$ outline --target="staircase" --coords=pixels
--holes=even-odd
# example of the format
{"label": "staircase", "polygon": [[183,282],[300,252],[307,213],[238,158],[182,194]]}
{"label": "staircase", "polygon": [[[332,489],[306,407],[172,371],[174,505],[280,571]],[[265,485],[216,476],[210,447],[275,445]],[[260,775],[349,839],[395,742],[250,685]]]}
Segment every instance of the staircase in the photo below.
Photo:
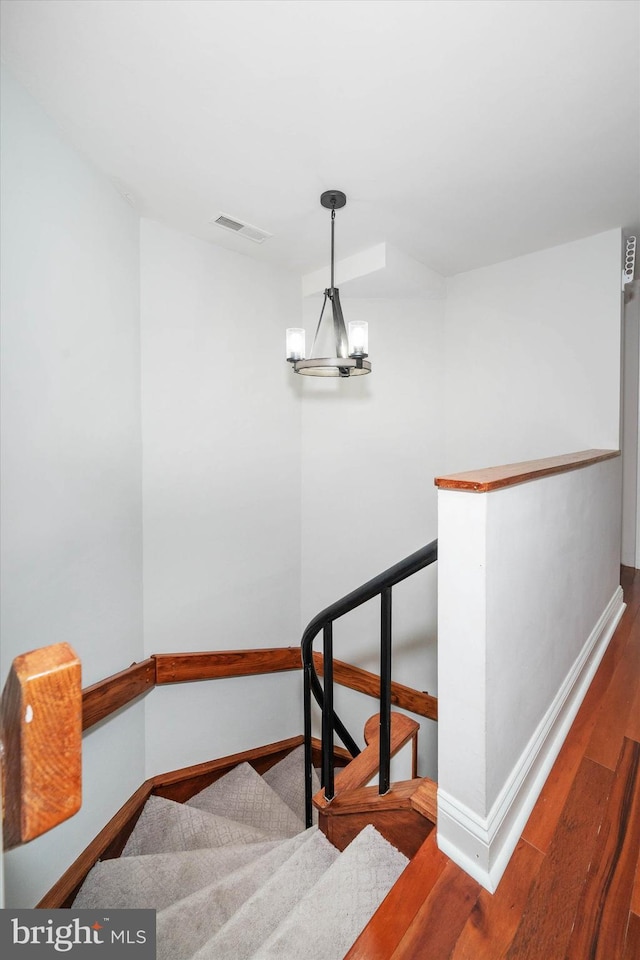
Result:
{"label": "staircase", "polygon": [[[243,763],[183,803],[150,795],[120,857],[98,862],[88,874],[73,904],[74,908],[155,908],[157,912],[157,959],[163,960],[299,960],[308,955],[310,943],[321,944],[323,960],[341,960],[407,865],[408,859],[368,825],[340,853],[314,825],[305,829],[304,751],[300,746],[261,776],[249,764]],[[314,787],[321,787],[314,770]]]}
{"label": "staircase", "polygon": [[[323,958],[342,960],[436,824],[436,782],[417,776],[416,739],[420,723],[390,709],[392,704],[436,721],[437,699],[391,680],[391,588],[436,560],[436,540],[323,610],[306,626],[301,643],[302,655],[294,648],[156,654],[82,691],[79,659],[65,643],[30,652],[15,659],[0,700],[0,744],[8,777],[2,779],[5,850],[41,835],[74,814],[80,805],[82,733],[158,685],[302,669],[304,688],[304,735],[150,778],[139,787],[37,904],[40,908],[151,908],[156,910],[158,959],[297,960],[308,955],[310,942],[320,943]],[[380,677],[333,658],[333,623],[357,607],[379,596],[381,606]],[[364,725],[365,748],[360,749],[333,709],[333,680],[380,700],[380,711]],[[408,743],[412,743],[412,779],[390,784],[390,758]],[[312,695],[322,710],[322,740],[312,737]],[[313,641],[322,632],[323,655],[313,653]],[[322,788],[314,764],[322,765]],[[336,733],[345,747],[333,745]]]}

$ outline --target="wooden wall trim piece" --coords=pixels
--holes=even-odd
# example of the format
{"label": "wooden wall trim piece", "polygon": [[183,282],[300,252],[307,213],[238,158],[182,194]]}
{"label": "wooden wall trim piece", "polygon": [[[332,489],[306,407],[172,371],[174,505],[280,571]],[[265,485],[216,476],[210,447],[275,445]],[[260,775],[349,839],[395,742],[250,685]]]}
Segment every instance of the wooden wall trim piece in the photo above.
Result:
{"label": "wooden wall trim piece", "polygon": [[319,828],[336,848],[343,851],[365,826],[372,824],[385,838],[410,859],[414,857],[435,825],[435,816],[425,816],[422,807],[418,808],[413,802],[413,798],[422,787],[423,781],[419,779],[394,782],[388,794],[380,795],[376,786],[363,787],[335,797],[330,804],[319,811]]}
{"label": "wooden wall trim piece", "polygon": [[3,849],[8,849],[34,839],[75,814],[81,806],[81,765],[82,743],[81,718],[81,667],[79,659],[68,644],[60,643],[31,651],[14,658],[3,692],[0,713],[2,748],[3,810]]}
{"label": "wooden wall trim piece", "polygon": [[594,449],[543,459],[497,466],[438,477],[433,481],[439,489],[484,493],[552,475],[567,472],[620,456],[620,451],[614,450]]}
{"label": "wooden wall trim piece", "polygon": [[[424,805],[420,800],[414,804],[413,797],[421,791],[423,781],[420,777],[409,780],[394,782],[386,794],[380,795],[377,786],[364,786],[336,796],[324,810],[324,814],[330,816],[346,816],[356,813],[364,813],[383,811],[413,809],[425,816],[433,825],[437,824],[435,810],[429,807],[427,814],[423,813]],[[427,780],[428,785],[435,782]]]}
{"label": "wooden wall trim piece", "polygon": [[82,729],[86,730],[150,689],[156,684],[155,669],[155,661],[151,658],[132,665],[122,671],[98,682],[82,691]]}
{"label": "wooden wall trim piece", "polygon": [[156,664],[156,683],[160,684],[255,675],[301,669],[301,652],[299,647],[289,647],[185,653],[155,654],[153,658]]}
{"label": "wooden wall trim piece", "polygon": [[304,736],[298,736],[215,760],[202,763],[154,776],[151,781],[153,794],[179,802],[185,802],[241,763],[249,763],[259,774],[263,773],[293,750],[304,743]]}
{"label": "wooden wall trim piece", "polygon": [[438,786],[437,782],[427,778],[423,778],[417,789],[413,793],[411,797],[411,807],[433,823],[437,824],[437,792]]}
{"label": "wooden wall trim piece", "polygon": [[[438,703],[437,698],[427,693],[418,691],[392,680],[391,689],[391,704],[416,714],[437,721],[438,715]],[[334,660],[334,682],[373,697],[379,700],[380,696],[380,677],[373,673],[338,660]],[[323,654],[314,652],[314,661],[318,674],[323,674]]]}
{"label": "wooden wall trim piece", "polygon": [[82,729],[86,730],[157,685],[162,684],[262,674],[287,670],[301,669],[301,655],[299,647],[272,648],[194,653],[178,653],[156,654],[92,685],[82,691],[82,708],[83,712]]}

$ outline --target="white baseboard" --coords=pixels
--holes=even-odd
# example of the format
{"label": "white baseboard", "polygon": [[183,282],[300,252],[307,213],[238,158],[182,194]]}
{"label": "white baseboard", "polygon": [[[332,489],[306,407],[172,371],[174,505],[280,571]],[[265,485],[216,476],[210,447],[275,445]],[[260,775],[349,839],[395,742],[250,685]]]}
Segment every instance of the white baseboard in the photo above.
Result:
{"label": "white baseboard", "polygon": [[443,790],[438,790],[438,847],[491,893],[495,891],[536,801],[571,726],[593,677],[625,608],[622,589],[618,587],[565,679],[558,693],[512,771],[487,817],[482,818]]}

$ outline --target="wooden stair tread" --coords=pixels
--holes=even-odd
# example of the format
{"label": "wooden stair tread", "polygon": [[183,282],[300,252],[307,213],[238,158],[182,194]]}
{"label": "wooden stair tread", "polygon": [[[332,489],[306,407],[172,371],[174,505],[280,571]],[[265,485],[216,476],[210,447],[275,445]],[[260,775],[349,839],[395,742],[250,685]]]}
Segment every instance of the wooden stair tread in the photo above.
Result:
{"label": "wooden stair tread", "polygon": [[336,796],[330,806],[332,816],[346,815],[356,812],[380,812],[387,810],[413,809],[434,824],[436,823],[436,805],[437,783],[427,778],[417,778],[409,780],[394,782],[386,794],[380,795],[377,786],[359,787]]}

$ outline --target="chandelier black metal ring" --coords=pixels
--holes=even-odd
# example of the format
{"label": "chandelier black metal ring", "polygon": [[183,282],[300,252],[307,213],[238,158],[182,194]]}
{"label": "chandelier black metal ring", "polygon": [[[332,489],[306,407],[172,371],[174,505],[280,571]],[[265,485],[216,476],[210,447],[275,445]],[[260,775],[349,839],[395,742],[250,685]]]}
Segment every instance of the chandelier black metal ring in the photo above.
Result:
{"label": "chandelier black metal ring", "polygon": [[[343,315],[338,289],[334,284],[335,234],[335,211],[346,206],[346,195],[340,190],[329,190],[322,193],[320,200],[322,206],[331,210],[331,264],[330,287],[325,289],[323,302],[309,359],[305,357],[305,332],[303,328],[288,328],[287,333],[287,359],[296,373],[309,376],[346,377],[369,374],[372,369],[371,363],[368,359],[368,334],[366,321],[350,321],[348,334]],[[314,352],[328,301],[331,306],[335,344],[335,357],[314,357]]]}

